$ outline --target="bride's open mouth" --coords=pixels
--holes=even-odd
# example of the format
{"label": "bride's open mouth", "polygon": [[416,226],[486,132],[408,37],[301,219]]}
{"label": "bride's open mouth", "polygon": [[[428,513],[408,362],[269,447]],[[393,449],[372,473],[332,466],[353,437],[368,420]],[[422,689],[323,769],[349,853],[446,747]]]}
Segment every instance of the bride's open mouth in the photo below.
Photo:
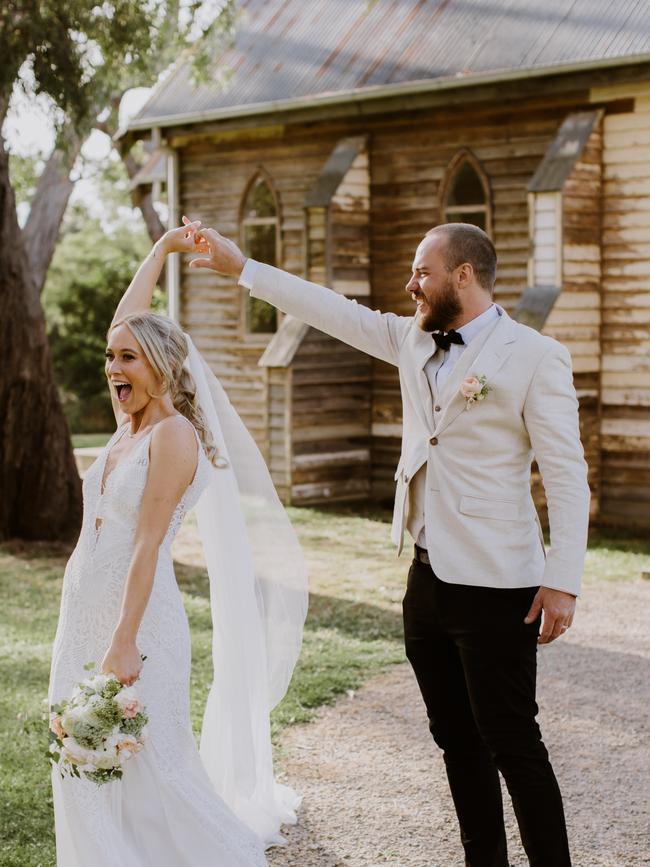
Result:
{"label": "bride's open mouth", "polygon": [[132,391],[132,386],[125,382],[113,382],[113,385],[116,391],[117,395],[118,401],[123,402],[127,400],[130,395]]}

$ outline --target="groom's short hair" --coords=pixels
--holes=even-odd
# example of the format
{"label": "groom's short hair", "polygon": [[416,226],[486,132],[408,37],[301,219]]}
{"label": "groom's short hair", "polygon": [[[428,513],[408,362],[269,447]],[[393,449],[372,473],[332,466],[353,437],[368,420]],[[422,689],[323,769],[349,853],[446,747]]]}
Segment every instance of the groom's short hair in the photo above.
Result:
{"label": "groom's short hair", "polygon": [[446,267],[450,272],[466,262],[472,265],[478,284],[492,295],[496,278],[497,260],[495,247],[487,233],[477,226],[467,223],[446,223],[435,227],[427,232],[426,237],[433,235],[443,235],[447,241],[445,253]]}

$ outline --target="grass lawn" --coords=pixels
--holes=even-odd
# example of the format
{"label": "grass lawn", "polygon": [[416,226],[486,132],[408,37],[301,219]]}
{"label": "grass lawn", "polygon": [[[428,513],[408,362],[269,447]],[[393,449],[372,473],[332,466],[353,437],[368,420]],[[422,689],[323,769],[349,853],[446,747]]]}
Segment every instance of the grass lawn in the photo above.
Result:
{"label": "grass lawn", "polygon": [[[310,566],[312,594],[302,656],[287,697],[273,714],[274,737],[288,724],[309,720],[317,707],[360,685],[367,677],[402,659],[401,600],[409,558],[396,561],[385,516],[373,513],[358,514],[310,509],[289,510],[302,541]],[[55,867],[51,795],[47,763],[42,754],[47,742],[40,702],[46,696],[51,646],[58,616],[62,574],[69,551],[28,544],[0,546],[0,684],[0,864],[4,867]],[[193,632],[192,714],[194,727],[198,733],[211,673],[211,641],[207,575],[203,570],[195,526],[191,517],[179,534],[174,550],[178,577]],[[595,539],[589,550],[585,581],[636,581],[642,569],[648,569],[649,542]]]}
{"label": "grass lawn", "polygon": [[109,440],[112,435],[112,432],[110,433],[73,434],[71,438],[72,440],[73,448],[78,448],[103,447]]}

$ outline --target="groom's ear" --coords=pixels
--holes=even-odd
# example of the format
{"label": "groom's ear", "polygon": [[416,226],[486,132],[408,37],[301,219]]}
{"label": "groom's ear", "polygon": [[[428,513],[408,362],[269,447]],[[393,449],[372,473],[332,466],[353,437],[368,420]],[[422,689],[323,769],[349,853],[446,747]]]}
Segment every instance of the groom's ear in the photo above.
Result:
{"label": "groom's ear", "polygon": [[474,269],[471,263],[466,262],[458,266],[457,270],[459,282],[466,286],[472,283],[475,276]]}

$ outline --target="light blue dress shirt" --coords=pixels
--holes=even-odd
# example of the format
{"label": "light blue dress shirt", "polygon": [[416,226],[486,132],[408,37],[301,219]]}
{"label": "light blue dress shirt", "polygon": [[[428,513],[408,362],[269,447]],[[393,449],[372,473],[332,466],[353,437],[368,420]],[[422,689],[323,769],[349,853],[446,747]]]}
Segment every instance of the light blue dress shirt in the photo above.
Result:
{"label": "light blue dress shirt", "polygon": [[[435,383],[436,389],[439,394],[459,358],[468,346],[479,334],[485,328],[498,319],[500,314],[496,305],[492,304],[486,311],[456,330],[462,337],[465,344],[451,344],[450,349],[444,352],[444,358],[435,375]],[[435,352],[425,367],[425,372],[431,384],[431,370],[436,369],[433,360],[438,356]],[[438,348],[438,352],[444,351]]]}

